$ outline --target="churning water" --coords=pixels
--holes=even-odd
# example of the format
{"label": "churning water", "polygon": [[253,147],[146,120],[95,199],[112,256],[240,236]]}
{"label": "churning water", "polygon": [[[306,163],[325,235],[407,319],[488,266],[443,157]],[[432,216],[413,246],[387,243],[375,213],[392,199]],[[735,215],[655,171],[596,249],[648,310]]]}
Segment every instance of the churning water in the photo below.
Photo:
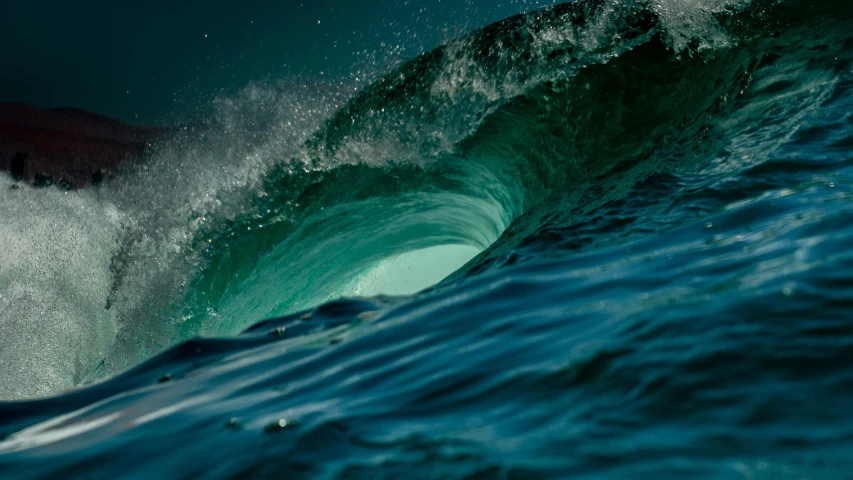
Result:
{"label": "churning water", "polygon": [[426,53],[357,91],[314,84],[255,85],[217,103],[215,118],[156,145],[146,162],[105,189],[71,192],[10,188],[12,180],[0,179],[0,398],[0,472],[13,477],[318,478],[847,478],[853,469],[853,367],[853,220],[853,4],[827,1],[589,0],[507,18]]}

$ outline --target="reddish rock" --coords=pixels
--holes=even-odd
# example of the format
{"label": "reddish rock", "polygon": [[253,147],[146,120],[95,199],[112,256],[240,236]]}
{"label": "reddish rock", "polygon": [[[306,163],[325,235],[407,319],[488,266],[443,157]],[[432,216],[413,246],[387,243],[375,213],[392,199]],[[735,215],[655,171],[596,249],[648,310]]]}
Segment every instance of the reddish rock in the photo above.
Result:
{"label": "reddish rock", "polygon": [[82,188],[102,179],[125,161],[137,161],[150,145],[169,131],[168,129],[144,126],[132,126],[116,120],[79,109],[71,108],[42,109],[19,103],[0,103],[0,168],[25,181],[44,184],[46,180],[75,188]]}

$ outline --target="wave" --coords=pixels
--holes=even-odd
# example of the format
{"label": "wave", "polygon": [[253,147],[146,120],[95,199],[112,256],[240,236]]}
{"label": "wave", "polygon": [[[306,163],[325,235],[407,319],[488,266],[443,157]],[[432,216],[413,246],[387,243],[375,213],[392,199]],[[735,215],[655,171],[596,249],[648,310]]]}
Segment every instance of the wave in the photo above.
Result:
{"label": "wave", "polygon": [[1,237],[8,248],[0,250],[0,364],[4,399],[32,397],[87,383],[55,397],[0,403],[0,468],[8,478],[145,475],[184,478],[343,478],[792,477],[842,478],[849,471],[850,329],[850,221],[853,84],[853,5],[806,1],[612,2],[604,0],[564,4],[503,20],[420,56],[359,91],[308,83],[247,87],[239,96],[219,101],[215,118],[154,147],[150,159],[105,189],[74,192],[17,188],[0,178]]}
{"label": "wave", "polygon": [[[3,190],[10,206],[25,198],[35,206],[24,215],[9,214],[7,238],[26,236],[23,258],[14,263],[4,291],[9,308],[1,323],[22,338],[2,352],[4,363],[21,367],[3,371],[6,399],[42,395],[119,372],[173,345],[197,335],[232,335],[263,319],[303,310],[344,295],[412,294],[455,272],[440,288],[451,288],[455,281],[521,263],[570,256],[603,239],[590,233],[603,222],[638,223],[622,214],[603,220],[595,217],[603,206],[622,200],[636,184],[674,170],[695,170],[697,188],[711,184],[720,172],[743,169],[791,132],[797,115],[830,94],[841,64],[825,65],[829,52],[797,51],[821,24],[833,54],[845,61],[847,7],[797,2],[573,2],[503,20],[426,53],[357,92],[339,86],[286,82],[273,87],[250,86],[235,98],[219,100],[215,118],[156,146],[145,164],[102,191],[40,194],[28,189]],[[609,242],[621,242],[665,227],[646,224],[619,230]],[[752,145],[740,133],[754,129],[762,140]],[[67,253],[55,252],[59,244],[72,246]],[[32,345],[50,346],[33,354]]]}

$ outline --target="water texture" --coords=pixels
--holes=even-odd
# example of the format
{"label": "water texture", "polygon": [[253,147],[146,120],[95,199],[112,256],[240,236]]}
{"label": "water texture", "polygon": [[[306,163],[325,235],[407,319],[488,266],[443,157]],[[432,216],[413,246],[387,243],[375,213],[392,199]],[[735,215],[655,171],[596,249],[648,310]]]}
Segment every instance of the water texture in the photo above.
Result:
{"label": "water texture", "polygon": [[853,368],[853,254],[853,169],[853,4],[824,1],[589,1],[564,4],[504,19],[427,52],[361,89],[298,82],[248,86],[237,96],[218,100],[215,117],[156,145],[146,162],[104,189],[72,192],[18,188],[1,178],[0,339],[0,471],[4,478],[635,478],[841,479],[853,472]]}

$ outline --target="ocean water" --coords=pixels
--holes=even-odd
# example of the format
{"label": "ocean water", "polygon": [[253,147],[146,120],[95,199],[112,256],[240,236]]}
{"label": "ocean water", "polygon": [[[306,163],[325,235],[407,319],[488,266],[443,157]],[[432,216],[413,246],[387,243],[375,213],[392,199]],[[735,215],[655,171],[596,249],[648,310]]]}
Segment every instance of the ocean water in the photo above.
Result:
{"label": "ocean water", "polygon": [[0,469],[1,478],[566,478],[841,479],[853,476],[853,252],[853,3],[803,0],[591,0],[561,4],[509,18],[458,37],[358,89],[312,82],[253,85],[215,103],[216,116],[155,145],[144,164],[102,189],[73,192],[13,187],[10,178],[0,180]]}

